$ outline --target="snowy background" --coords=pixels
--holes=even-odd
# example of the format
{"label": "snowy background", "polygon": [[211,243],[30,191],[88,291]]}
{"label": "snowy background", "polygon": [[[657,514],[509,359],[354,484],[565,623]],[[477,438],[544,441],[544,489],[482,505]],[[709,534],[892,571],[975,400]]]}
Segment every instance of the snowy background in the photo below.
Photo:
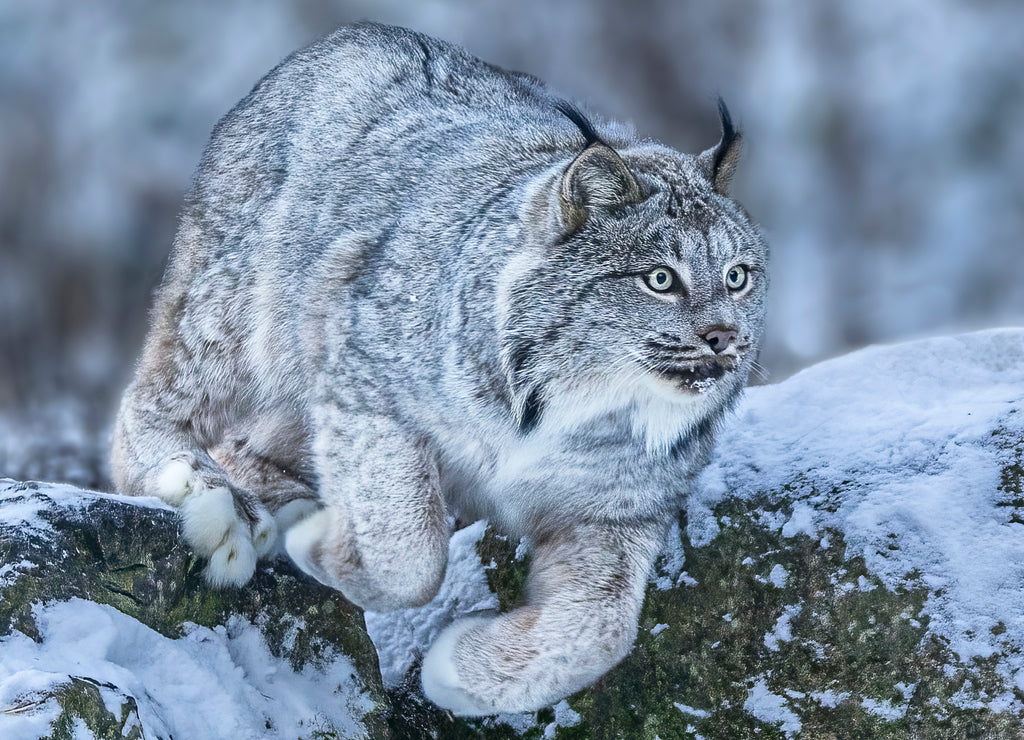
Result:
{"label": "snowy background", "polygon": [[1012,0],[973,3],[950,0],[873,0],[861,3],[632,2],[527,0],[515,3],[425,0],[421,2],[156,2],[19,0],[0,4],[0,473],[18,478],[50,478],[103,487],[106,430],[145,330],[146,311],[173,236],[178,208],[208,133],[218,118],[284,55],[347,22],[365,17],[405,25],[463,44],[488,61],[533,73],[607,116],[633,122],[639,132],[686,151],[704,149],[718,138],[713,96],[723,94],[747,136],[747,149],[735,192],[766,229],[773,247],[773,281],[768,336],[762,359],[774,382],[819,359],[874,342],[1024,322],[1024,271],[1019,267],[1024,215],[1024,48],[1018,43],[1024,7]]}

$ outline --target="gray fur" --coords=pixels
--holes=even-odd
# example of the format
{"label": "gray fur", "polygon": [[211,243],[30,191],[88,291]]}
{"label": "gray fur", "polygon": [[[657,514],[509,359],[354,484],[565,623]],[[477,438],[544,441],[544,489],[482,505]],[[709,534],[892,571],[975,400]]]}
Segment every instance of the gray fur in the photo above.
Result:
{"label": "gray fur", "polygon": [[[709,457],[715,426],[745,385],[762,334],[767,254],[759,231],[726,191],[738,153],[738,135],[695,157],[633,138],[614,125],[590,126],[534,78],[497,69],[448,44],[402,29],[361,23],[345,28],[286,59],[216,126],[188,198],[141,360],[120,409],[113,458],[117,486],[125,493],[156,494],[182,507],[187,538],[211,560],[207,576],[217,584],[241,584],[283,528],[286,548],[299,565],[365,608],[379,610],[423,604],[435,594],[446,566],[447,515],[487,519],[513,536],[527,535],[536,550],[524,605],[506,614],[454,624],[425,657],[423,679],[427,696],[462,715],[527,710],[550,704],[600,676],[630,651],[649,568],[690,484]],[[673,269],[684,290],[661,294],[649,288],[644,275],[661,265]],[[746,288],[730,293],[724,277],[738,263],[751,271]],[[712,335],[732,343],[714,353]]]}

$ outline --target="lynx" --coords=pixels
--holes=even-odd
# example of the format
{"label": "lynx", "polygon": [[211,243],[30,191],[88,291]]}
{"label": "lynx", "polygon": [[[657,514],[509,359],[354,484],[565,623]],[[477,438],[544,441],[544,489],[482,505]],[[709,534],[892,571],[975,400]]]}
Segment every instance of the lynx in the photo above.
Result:
{"label": "lynx", "polygon": [[423,605],[434,596],[445,573],[450,522],[481,519],[530,544],[534,554],[522,604],[505,613],[467,617],[448,626],[422,660],[422,688],[430,700],[462,716],[534,710],[587,686],[631,651],[650,569],[695,477],[710,457],[716,425],[742,392],[763,331],[767,247],[758,229],[728,193],[742,143],[722,102],[719,144],[695,156],[636,138],[621,125],[597,123],[532,77],[486,64],[454,46],[407,30],[367,23],[346,27],[285,59],[219,122],[205,151],[186,204],[137,371],[119,410],[112,460],[117,487],[126,494],[155,495],[180,508],[186,540],[208,561],[206,576],[215,585],[243,585],[279,540],[297,566],[365,609],[382,611]]}

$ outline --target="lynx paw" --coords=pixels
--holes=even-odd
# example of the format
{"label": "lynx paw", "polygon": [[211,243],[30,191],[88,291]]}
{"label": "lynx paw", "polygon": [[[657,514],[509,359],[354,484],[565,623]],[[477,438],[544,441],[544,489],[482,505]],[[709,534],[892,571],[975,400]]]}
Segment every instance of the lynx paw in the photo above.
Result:
{"label": "lynx paw", "polygon": [[173,458],[162,467],[156,479],[153,494],[175,507],[180,507],[189,495],[193,492],[198,481],[195,470],[192,464],[184,458]]}
{"label": "lynx paw", "polygon": [[257,557],[261,558],[273,552],[277,546],[279,530],[275,516],[265,509],[261,509],[258,513],[258,519],[252,527],[252,541]]}
{"label": "lynx paw", "polygon": [[241,519],[235,511],[234,498],[229,489],[222,487],[194,492],[185,499],[181,507],[184,535],[198,554],[210,558],[205,574],[207,581],[216,586],[242,585],[254,574],[257,554],[250,526]]}
{"label": "lynx paw", "polygon": [[478,716],[494,714],[500,711],[493,706],[486,705],[481,699],[470,692],[461,679],[455,661],[455,653],[458,642],[468,632],[480,625],[485,624],[492,619],[485,617],[468,617],[455,622],[443,631],[428,651],[423,661],[421,675],[424,695],[435,704],[460,716]]}
{"label": "lynx paw", "polygon": [[210,559],[204,577],[215,587],[243,585],[253,575],[257,558],[273,549],[277,539],[277,528],[273,517],[263,508],[255,512],[255,521],[251,524],[241,516],[236,508],[235,496],[228,487],[211,485],[188,460],[178,457],[166,463],[157,478],[154,492],[167,502],[179,507],[182,519],[184,537],[198,554]]}

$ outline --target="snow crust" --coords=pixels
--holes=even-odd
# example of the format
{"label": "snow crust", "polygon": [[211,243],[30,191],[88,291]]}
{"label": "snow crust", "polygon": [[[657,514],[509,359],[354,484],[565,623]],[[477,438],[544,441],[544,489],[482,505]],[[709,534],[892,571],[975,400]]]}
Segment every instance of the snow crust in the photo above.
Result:
{"label": "snow crust", "polygon": [[[778,385],[750,388],[718,442],[714,462],[705,471],[688,507],[689,533],[695,541],[708,541],[719,528],[710,509],[726,495],[746,496],[792,487],[793,515],[781,526],[783,536],[822,533],[824,527],[839,530],[848,544],[848,556],[863,556],[870,570],[890,586],[904,585],[915,570],[932,593],[925,607],[930,630],[950,640],[950,646],[963,660],[1004,652],[1011,685],[1024,686],[1024,656],[1010,646],[1024,647],[1024,525],[1010,520],[1012,509],[999,506],[1001,470],[1012,461],[1000,438],[1000,430],[1024,439],[1024,329],[998,329],[952,337],[929,339],[893,346],[875,346],[811,367]],[[785,639],[784,624],[770,640]],[[1000,622],[1006,632],[992,634]]]}
{"label": "snow crust", "polygon": [[449,556],[448,567],[440,591],[430,603],[423,607],[386,613],[366,612],[364,616],[368,633],[377,648],[384,686],[395,686],[401,683],[410,669],[426,652],[443,629],[456,618],[483,611],[498,610],[498,598],[490,591],[483,566],[476,553],[476,545],[486,530],[486,522],[479,521],[454,533],[449,543]]}
{"label": "snow crust", "polygon": [[[84,490],[71,485],[37,482],[23,485],[11,479],[0,477],[0,527],[30,531],[43,537],[53,529],[40,513],[58,503],[64,510],[74,508],[83,509],[100,497],[128,504],[166,510],[174,510],[156,497],[137,497]],[[3,583],[2,576],[10,564],[3,564],[0,568],[0,587]]]}

